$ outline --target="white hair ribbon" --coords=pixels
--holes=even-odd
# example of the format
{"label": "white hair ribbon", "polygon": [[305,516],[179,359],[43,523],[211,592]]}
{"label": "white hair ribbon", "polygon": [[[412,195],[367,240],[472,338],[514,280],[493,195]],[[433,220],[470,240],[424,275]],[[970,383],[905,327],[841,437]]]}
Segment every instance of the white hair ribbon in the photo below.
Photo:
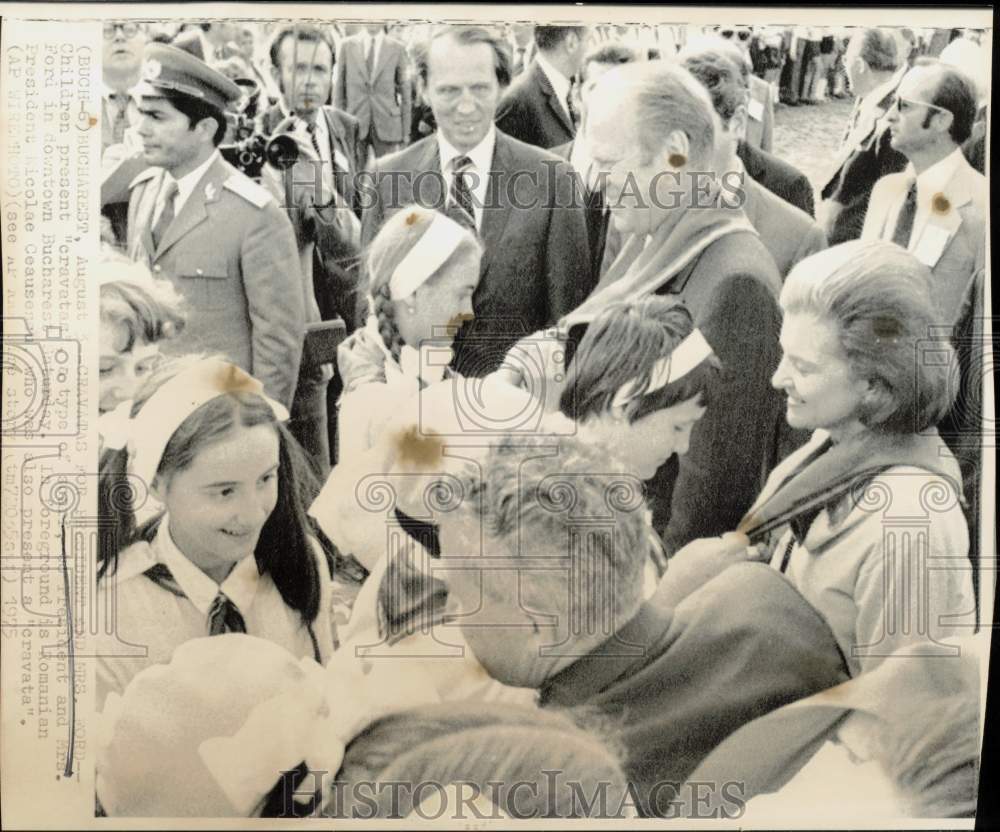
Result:
{"label": "white hair ribbon", "polygon": [[128,400],[121,403],[114,409],[100,415],[98,419],[98,430],[105,449],[119,450],[126,447],[129,439],[131,423],[131,410],[133,406],[133,400]]}
{"label": "white hair ribbon", "polygon": [[220,395],[237,391],[257,394],[266,401],[278,421],[286,421],[289,417],[287,408],[263,394],[263,384],[235,365],[217,358],[207,358],[199,361],[168,380],[151,396],[128,426],[129,472],[140,479],[148,489],[151,485],[167,445],[178,428],[195,410]]}
{"label": "white hair ribbon", "polygon": [[317,793],[326,796],[326,783],[335,778],[341,766],[346,747],[357,734],[380,717],[424,704],[440,702],[440,697],[428,673],[417,666],[404,667],[395,663],[369,662],[350,653],[336,652],[325,669],[308,656],[299,663],[306,675],[302,683],[255,707],[242,727],[233,736],[212,738],[201,742],[198,752],[210,773],[236,810],[247,816],[277,783],[280,775],[304,762],[312,775],[294,796],[307,801]]}
{"label": "white hair ribbon", "polygon": [[469,234],[468,230],[443,214],[436,212],[428,228],[413,247],[394,270],[389,282],[391,300],[399,300],[409,297],[441,267]]}
{"label": "white hair ribbon", "polygon": [[700,330],[696,328],[668,355],[659,359],[653,367],[648,385],[644,390],[640,380],[634,379],[623,385],[616,393],[612,401],[611,407],[624,406],[635,398],[653,393],[682,378],[694,369],[714,352]]}

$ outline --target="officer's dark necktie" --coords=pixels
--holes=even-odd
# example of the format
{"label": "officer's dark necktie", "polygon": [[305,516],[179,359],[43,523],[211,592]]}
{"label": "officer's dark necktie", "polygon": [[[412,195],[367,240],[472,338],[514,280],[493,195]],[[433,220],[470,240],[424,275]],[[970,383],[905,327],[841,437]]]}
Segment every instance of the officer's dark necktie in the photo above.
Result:
{"label": "officer's dark necktie", "polygon": [[[236,606],[226,595],[219,591],[210,608],[207,619],[208,634],[212,636],[228,632],[246,633],[246,627],[244,619]],[[187,597],[166,565],[158,562],[144,572],[145,576],[162,588],[179,597]]]}
{"label": "officer's dark necktie", "polygon": [[472,164],[472,160],[467,156],[459,156],[453,160],[452,165],[453,174],[449,197],[449,212],[454,219],[461,224],[465,225],[475,231],[476,227],[472,196],[467,179],[467,170]]}
{"label": "officer's dark necktie", "polygon": [[178,191],[178,186],[176,181],[171,178],[165,187],[163,207],[159,217],[151,230],[151,234],[154,246],[154,249],[158,249],[165,232],[174,218],[174,199]]}
{"label": "officer's dark necktie", "polygon": [[908,190],[897,219],[892,241],[904,248],[908,247],[913,228],[916,210],[917,196],[917,187],[915,179]]}

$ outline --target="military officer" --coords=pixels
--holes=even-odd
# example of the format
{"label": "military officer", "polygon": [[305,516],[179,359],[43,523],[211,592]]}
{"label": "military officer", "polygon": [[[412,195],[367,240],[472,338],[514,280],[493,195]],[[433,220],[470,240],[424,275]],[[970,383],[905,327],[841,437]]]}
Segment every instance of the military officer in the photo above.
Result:
{"label": "military officer", "polygon": [[225,109],[241,95],[239,87],[193,55],[171,46],[153,42],[145,50],[139,89],[139,134],[148,168],[130,183],[127,250],[132,258],[145,262],[156,276],[169,278],[183,299],[187,325],[179,347],[185,352],[221,354],[259,379],[270,396],[290,407],[295,390],[305,331],[305,291],[293,228],[287,214],[269,192],[225,162],[217,148],[226,131]]}

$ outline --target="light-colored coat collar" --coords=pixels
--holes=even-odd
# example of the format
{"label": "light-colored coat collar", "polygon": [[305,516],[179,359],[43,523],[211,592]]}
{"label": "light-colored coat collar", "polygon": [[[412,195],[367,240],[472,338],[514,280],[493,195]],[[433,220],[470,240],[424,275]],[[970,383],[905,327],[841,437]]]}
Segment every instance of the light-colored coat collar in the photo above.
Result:
{"label": "light-colored coat collar", "polygon": [[[146,181],[146,185],[141,193],[137,219],[142,231],[137,240],[149,254],[150,266],[175,244],[208,218],[208,206],[220,200],[224,184],[234,171],[219,155],[206,172],[164,234],[158,248],[154,249],[150,232],[150,220],[155,209],[156,200],[166,174],[162,167],[146,171],[135,180],[134,185]],[[141,252],[132,252],[133,258]]]}

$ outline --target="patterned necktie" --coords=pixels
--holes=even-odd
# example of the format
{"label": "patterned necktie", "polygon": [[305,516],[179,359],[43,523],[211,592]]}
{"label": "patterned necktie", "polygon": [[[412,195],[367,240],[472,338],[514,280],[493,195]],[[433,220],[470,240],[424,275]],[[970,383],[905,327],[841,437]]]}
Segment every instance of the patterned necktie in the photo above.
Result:
{"label": "patterned necktie", "polygon": [[213,636],[229,632],[238,633],[246,633],[246,626],[243,617],[236,606],[221,590],[213,601],[208,614],[208,625],[209,635]]}
{"label": "patterned necktie", "polygon": [[892,241],[904,248],[908,247],[913,228],[916,210],[917,196],[917,188],[915,179],[911,184],[899,213],[893,235]]}
{"label": "patterned necktie", "polygon": [[165,186],[163,207],[159,217],[151,231],[154,246],[154,250],[158,249],[165,232],[174,218],[174,199],[178,191],[178,186],[176,181],[171,178]]}
{"label": "patterned necktie", "polygon": [[124,133],[128,123],[127,117],[130,98],[128,94],[123,92],[119,92],[110,94],[110,98],[114,111],[112,122],[112,144],[121,144],[124,140]]}
{"label": "patterned necktie", "polygon": [[476,227],[472,196],[467,179],[466,171],[472,164],[472,160],[467,156],[460,156],[453,160],[452,165],[453,174],[449,197],[449,212],[453,219],[475,231]]}
{"label": "patterned necktie", "polygon": [[319,160],[322,161],[322,152],[321,154],[317,133],[317,125],[315,121],[311,122],[312,123],[306,122],[306,129],[309,135],[312,146],[316,153]]}

